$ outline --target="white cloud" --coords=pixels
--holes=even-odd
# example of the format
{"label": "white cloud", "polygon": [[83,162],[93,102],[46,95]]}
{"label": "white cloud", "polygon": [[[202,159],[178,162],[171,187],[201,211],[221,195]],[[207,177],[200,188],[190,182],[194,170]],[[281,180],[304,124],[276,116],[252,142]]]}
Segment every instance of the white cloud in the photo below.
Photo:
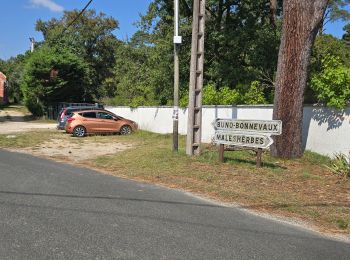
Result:
{"label": "white cloud", "polygon": [[30,0],[32,6],[37,7],[43,7],[47,8],[52,11],[55,12],[61,12],[65,9],[63,7],[57,4],[52,0]]}

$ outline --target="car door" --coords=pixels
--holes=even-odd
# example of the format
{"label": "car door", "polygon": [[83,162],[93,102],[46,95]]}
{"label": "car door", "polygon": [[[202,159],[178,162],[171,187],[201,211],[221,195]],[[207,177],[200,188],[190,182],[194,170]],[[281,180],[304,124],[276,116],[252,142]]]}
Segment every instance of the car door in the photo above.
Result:
{"label": "car door", "polygon": [[90,112],[85,112],[79,113],[82,117],[82,125],[86,128],[88,133],[90,132],[94,132],[98,131],[99,127],[99,123],[97,118],[96,117],[96,112],[92,111],[88,111]]}
{"label": "car door", "polygon": [[115,132],[118,130],[118,126],[117,122],[112,114],[109,113],[104,111],[98,111],[97,113],[96,111],[96,116],[99,123],[99,131],[104,132]]}

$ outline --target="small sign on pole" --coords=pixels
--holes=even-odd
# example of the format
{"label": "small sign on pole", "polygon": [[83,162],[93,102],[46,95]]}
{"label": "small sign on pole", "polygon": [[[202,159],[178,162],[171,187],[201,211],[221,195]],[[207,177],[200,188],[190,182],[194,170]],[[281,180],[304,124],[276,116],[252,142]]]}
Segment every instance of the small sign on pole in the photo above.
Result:
{"label": "small sign on pole", "polygon": [[219,159],[222,163],[224,161],[224,157],[225,145],[235,146],[242,147],[246,147],[255,151],[257,156],[257,167],[261,167],[262,150],[267,148],[273,144],[273,140],[270,135],[280,135],[282,132],[282,121],[278,120],[249,120],[227,119],[216,119],[212,124],[215,130],[215,134],[213,138],[213,142],[219,145]]}

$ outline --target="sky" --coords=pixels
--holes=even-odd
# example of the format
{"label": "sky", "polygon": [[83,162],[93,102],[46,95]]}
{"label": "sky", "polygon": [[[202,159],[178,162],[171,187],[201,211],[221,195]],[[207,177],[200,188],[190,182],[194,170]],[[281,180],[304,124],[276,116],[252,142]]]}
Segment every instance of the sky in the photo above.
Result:
{"label": "sky", "polygon": [[[43,39],[42,34],[35,31],[35,24],[38,19],[45,21],[55,18],[60,18],[64,10],[81,9],[88,3],[88,0],[1,0],[1,8],[0,23],[2,27],[0,39],[0,59],[7,59],[13,56],[25,53],[30,47],[29,37],[33,37],[38,41]],[[109,16],[113,17],[119,21],[119,29],[115,33],[118,38],[122,40],[132,36],[137,29],[134,23],[139,20],[139,16],[146,13],[148,5],[153,0],[93,0],[92,4],[88,7],[94,9],[98,12],[102,12]],[[344,22],[328,23],[326,27],[326,32],[340,38],[343,34],[343,30]]]}
{"label": "sky", "polygon": [[[38,41],[43,39],[42,34],[35,31],[35,24],[38,19],[47,21],[53,18],[61,18],[64,10],[69,10],[76,9],[81,10],[88,2],[88,0],[1,0],[1,5],[0,24],[1,24],[0,49],[0,59],[7,59],[13,56],[25,53],[30,47],[29,37],[33,37]],[[116,36],[120,39],[130,38],[137,29],[134,23],[139,20],[139,15],[146,13],[149,4],[152,0],[94,0],[88,8],[93,8],[98,12],[102,12],[109,16],[111,16],[118,20],[120,29],[115,32]]]}

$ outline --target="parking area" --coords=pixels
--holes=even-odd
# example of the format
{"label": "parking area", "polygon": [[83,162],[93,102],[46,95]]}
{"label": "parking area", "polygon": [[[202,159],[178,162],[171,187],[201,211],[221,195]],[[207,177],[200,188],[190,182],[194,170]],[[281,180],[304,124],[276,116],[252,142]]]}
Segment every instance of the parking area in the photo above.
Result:
{"label": "parking area", "polygon": [[123,151],[132,147],[132,145],[114,140],[110,142],[111,139],[117,139],[112,136],[98,137],[76,138],[64,133],[64,131],[56,130],[56,123],[50,123],[31,121],[26,121],[26,115],[22,112],[14,110],[0,110],[0,134],[9,139],[17,138],[20,135],[27,132],[33,132],[33,140],[35,135],[47,135],[49,131],[41,132],[44,130],[49,130],[50,137],[48,141],[40,142],[29,147],[21,148],[16,147],[15,149],[9,148],[6,149],[35,155],[48,158],[63,159],[61,160],[76,162],[81,162],[105,155],[112,154]]}

